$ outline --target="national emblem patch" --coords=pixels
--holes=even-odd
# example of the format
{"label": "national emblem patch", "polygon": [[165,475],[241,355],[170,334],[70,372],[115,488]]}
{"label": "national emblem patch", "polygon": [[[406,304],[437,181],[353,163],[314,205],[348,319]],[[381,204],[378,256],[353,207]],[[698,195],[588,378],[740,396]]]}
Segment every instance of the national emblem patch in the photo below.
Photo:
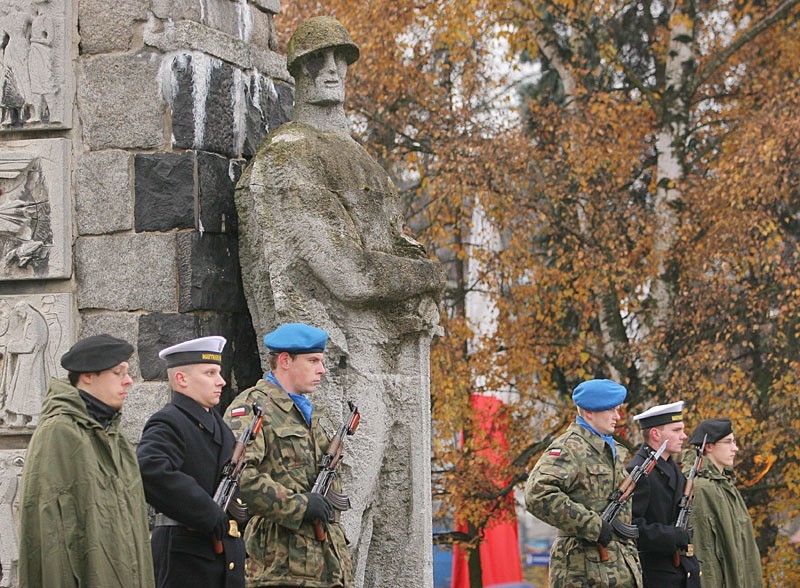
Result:
{"label": "national emblem patch", "polygon": [[563,451],[559,448],[554,448],[549,451],[549,455],[554,456],[560,456],[562,452]]}
{"label": "national emblem patch", "polygon": [[238,407],[231,410],[230,415],[233,418],[245,416],[247,413],[247,408],[242,406],[243,407]]}

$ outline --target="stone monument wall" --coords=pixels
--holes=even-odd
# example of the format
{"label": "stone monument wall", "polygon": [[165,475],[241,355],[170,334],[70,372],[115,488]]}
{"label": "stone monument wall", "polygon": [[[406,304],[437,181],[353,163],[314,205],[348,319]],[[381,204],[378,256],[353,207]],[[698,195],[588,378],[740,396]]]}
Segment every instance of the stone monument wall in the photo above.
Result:
{"label": "stone monument wall", "polygon": [[0,5],[0,567],[0,587],[17,585],[16,501],[25,449],[36,424],[48,377],[65,375],[57,360],[78,338],[105,331],[130,341],[136,349],[130,364],[135,383],[125,405],[123,423],[130,438],[137,442],[145,419],[170,397],[157,350],[190,337],[218,334],[228,338],[223,365],[228,385],[222,403],[227,404],[235,390],[253,383],[261,374],[255,333],[243,298],[239,265],[234,187],[243,168],[268,131],[287,121],[292,111],[293,90],[283,57],[277,54],[273,18],[280,10],[279,0],[4,0]]}

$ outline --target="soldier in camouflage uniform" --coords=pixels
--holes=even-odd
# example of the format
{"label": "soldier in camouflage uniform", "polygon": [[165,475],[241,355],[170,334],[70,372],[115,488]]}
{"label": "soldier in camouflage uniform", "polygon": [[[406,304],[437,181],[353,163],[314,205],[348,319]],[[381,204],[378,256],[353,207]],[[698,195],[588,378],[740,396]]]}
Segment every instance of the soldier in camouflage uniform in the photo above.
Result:
{"label": "soldier in camouflage uniform", "polygon": [[[551,548],[549,585],[553,588],[594,587],[612,587],[639,588],[643,585],[640,565],[635,544],[614,534],[611,526],[600,517],[609,497],[626,476],[627,451],[613,440],[612,434],[619,418],[618,406],[624,401],[628,391],[622,386],[609,380],[589,380],[576,387],[572,397],[578,408],[577,420],[548,447],[533,469],[525,486],[526,508],[536,517],[558,528],[558,535]],[[619,517],[623,523],[631,523],[631,507],[628,502]],[[606,545],[609,561],[601,562],[597,543]]]}
{"label": "soldier in camouflage uniform", "polygon": [[[270,352],[270,372],[252,388],[241,393],[229,407],[225,419],[237,436],[251,422],[253,401],[265,410],[262,431],[247,447],[245,468],[242,473],[240,491],[253,517],[246,527],[245,542],[249,557],[247,563],[247,585],[257,587],[290,587],[325,588],[353,586],[352,566],[343,529],[331,504],[324,496],[310,492],[318,473],[318,464],[330,444],[327,430],[336,431],[335,423],[322,424],[305,395],[315,390],[325,372],[322,355],[328,338],[326,331],[300,323],[281,326],[263,339]],[[313,523],[316,518],[323,522],[327,531],[326,541],[316,539]],[[333,491],[342,492],[339,478],[333,484]]]}

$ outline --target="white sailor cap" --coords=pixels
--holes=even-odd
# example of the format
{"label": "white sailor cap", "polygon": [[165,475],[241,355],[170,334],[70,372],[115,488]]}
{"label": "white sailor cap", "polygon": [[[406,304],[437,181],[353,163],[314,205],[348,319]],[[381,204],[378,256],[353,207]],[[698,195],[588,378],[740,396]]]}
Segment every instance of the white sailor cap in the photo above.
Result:
{"label": "white sailor cap", "polygon": [[185,365],[205,363],[212,364],[222,364],[222,351],[227,341],[223,336],[207,336],[183,342],[164,349],[159,352],[159,358],[165,360],[168,368]]}
{"label": "white sailor cap", "polygon": [[645,429],[665,424],[682,421],[683,417],[682,413],[684,401],[678,401],[669,404],[659,405],[652,407],[645,411],[633,417],[633,420],[638,422],[641,429]]}

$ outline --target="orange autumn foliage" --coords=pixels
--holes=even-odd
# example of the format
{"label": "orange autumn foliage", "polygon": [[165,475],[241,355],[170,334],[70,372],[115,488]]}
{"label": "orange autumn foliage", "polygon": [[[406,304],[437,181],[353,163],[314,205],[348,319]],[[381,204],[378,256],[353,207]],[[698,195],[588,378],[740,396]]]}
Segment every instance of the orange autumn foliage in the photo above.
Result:
{"label": "orange autumn foliage", "polygon": [[[526,1],[447,1],[333,0],[285,4],[276,22],[284,46],[297,22],[315,14],[333,14],[345,24],[363,53],[348,75],[348,108],[355,134],[379,160],[399,185],[410,226],[448,269],[451,278],[442,321],[446,334],[435,343],[431,366],[434,429],[434,495],[447,512],[457,511],[479,530],[523,479],[545,444],[574,418],[569,394],[578,381],[595,376],[617,378],[629,388],[627,415],[659,401],[686,400],[690,430],[702,417],[731,416],[743,445],[737,470],[756,526],[768,585],[796,585],[800,577],[783,525],[800,515],[800,399],[798,379],[800,372],[800,100],[798,0],[745,3]],[[507,451],[508,476],[497,476],[469,442],[479,428],[470,409],[471,393],[503,390],[512,400],[505,407]],[[481,331],[470,319],[469,302],[478,291],[492,305],[497,328]],[[475,231],[476,206],[493,227],[502,246],[493,247]],[[522,59],[537,60],[538,69],[525,69]],[[538,92],[517,93],[529,81]]]}

